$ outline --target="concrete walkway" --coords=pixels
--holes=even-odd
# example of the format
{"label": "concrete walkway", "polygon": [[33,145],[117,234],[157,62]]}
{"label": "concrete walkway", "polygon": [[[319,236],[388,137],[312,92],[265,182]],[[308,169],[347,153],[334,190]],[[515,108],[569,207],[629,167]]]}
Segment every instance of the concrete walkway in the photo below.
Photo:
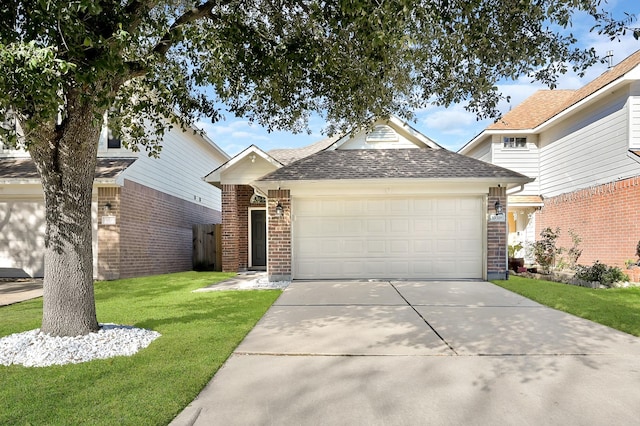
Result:
{"label": "concrete walkway", "polygon": [[436,282],[295,282],[289,286],[202,392],[174,421],[172,425],[491,425],[585,425],[638,424],[640,417],[640,339],[545,307],[486,282],[470,281]]}
{"label": "concrete walkway", "polygon": [[39,297],[41,297],[43,293],[43,283],[41,279],[36,279],[32,280],[0,281],[0,306],[4,306]]}

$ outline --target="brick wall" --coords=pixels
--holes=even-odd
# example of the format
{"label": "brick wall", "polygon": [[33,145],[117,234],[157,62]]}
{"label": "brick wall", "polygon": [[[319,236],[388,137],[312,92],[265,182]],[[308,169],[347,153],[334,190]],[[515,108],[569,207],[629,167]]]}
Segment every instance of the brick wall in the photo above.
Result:
{"label": "brick wall", "polygon": [[[111,280],[120,278],[120,219],[121,215],[120,196],[120,187],[98,187],[98,252],[97,256],[98,262],[98,270],[97,277],[102,280]],[[115,216],[115,224],[111,225],[102,223],[103,216]]]}
{"label": "brick wall", "polygon": [[120,246],[119,277],[122,278],[192,270],[192,225],[197,224],[207,224],[220,223],[221,217],[220,212],[158,191],[130,181],[126,180],[120,191],[120,217],[118,221],[120,232]]}
{"label": "brick wall", "polygon": [[254,192],[253,187],[246,185],[222,185],[222,269],[226,272],[234,272],[246,270],[248,267],[248,211],[250,204],[250,200]]}
{"label": "brick wall", "polygon": [[[286,281],[290,280],[292,275],[291,266],[292,261],[291,244],[291,203],[289,190],[268,190],[267,212],[268,218],[268,251],[267,255],[268,275],[270,281]],[[283,215],[279,218],[276,214],[276,207],[279,202],[283,208]]]}
{"label": "brick wall", "polygon": [[[507,222],[487,222],[487,275],[489,280],[494,279],[506,279],[508,267],[507,262],[507,250],[508,238]],[[495,214],[495,204],[498,200],[503,207],[503,211],[507,212],[507,205],[506,188],[502,187],[494,187],[489,189],[487,208],[487,215]]]}
{"label": "brick wall", "polygon": [[541,230],[547,227],[554,229],[559,226],[561,235],[556,246],[570,248],[572,243],[568,230],[572,229],[582,240],[579,246],[583,251],[578,264],[590,265],[597,260],[611,266],[619,266],[637,282],[640,278],[640,270],[625,270],[624,260],[636,259],[635,252],[640,236],[640,175],[632,178],[609,183],[545,199],[544,206],[536,215],[536,231],[538,239]]}

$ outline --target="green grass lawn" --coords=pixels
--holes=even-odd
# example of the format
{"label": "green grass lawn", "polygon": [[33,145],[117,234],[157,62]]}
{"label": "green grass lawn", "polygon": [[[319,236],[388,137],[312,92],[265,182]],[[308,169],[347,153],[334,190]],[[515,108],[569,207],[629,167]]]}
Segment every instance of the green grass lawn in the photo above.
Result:
{"label": "green grass lawn", "polygon": [[594,289],[541,280],[512,276],[507,281],[501,280],[492,281],[493,283],[545,305],[625,332],[640,337],[640,287],[626,288]]}
{"label": "green grass lawn", "polygon": [[[80,425],[166,425],[187,405],[193,400],[235,348],[280,294],[279,290],[205,292],[194,293],[190,291],[235,275],[211,272],[188,272],[182,273],[96,283],[95,288],[98,322],[124,324],[158,331],[162,336],[132,357],[118,357],[79,364],[41,368],[27,368],[20,366],[0,366],[0,425]],[[43,300],[38,299],[0,308],[0,337],[40,327]]]}

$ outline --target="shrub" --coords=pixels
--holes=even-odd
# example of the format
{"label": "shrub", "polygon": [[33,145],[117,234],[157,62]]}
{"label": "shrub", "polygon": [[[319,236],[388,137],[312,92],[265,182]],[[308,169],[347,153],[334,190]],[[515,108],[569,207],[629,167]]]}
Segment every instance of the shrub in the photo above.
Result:
{"label": "shrub", "polygon": [[558,227],[554,232],[549,226],[540,233],[541,239],[533,243],[533,251],[536,262],[548,273],[555,264],[555,258],[558,251],[556,247],[556,241],[560,234],[560,230]]}
{"label": "shrub", "polygon": [[636,248],[636,255],[640,260],[640,241],[639,241]]}
{"label": "shrub", "polygon": [[577,265],[577,271],[575,275],[575,278],[585,281],[594,282],[599,282],[603,285],[609,287],[615,282],[624,281],[628,281],[629,279],[628,275],[623,272],[619,267],[610,267],[597,261],[591,266]]}

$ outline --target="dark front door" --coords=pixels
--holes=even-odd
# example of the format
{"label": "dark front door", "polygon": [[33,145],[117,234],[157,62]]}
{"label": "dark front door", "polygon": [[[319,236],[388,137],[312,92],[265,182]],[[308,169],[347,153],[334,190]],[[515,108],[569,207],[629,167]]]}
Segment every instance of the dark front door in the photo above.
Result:
{"label": "dark front door", "polygon": [[266,210],[251,210],[251,263],[252,267],[262,267],[266,266]]}

